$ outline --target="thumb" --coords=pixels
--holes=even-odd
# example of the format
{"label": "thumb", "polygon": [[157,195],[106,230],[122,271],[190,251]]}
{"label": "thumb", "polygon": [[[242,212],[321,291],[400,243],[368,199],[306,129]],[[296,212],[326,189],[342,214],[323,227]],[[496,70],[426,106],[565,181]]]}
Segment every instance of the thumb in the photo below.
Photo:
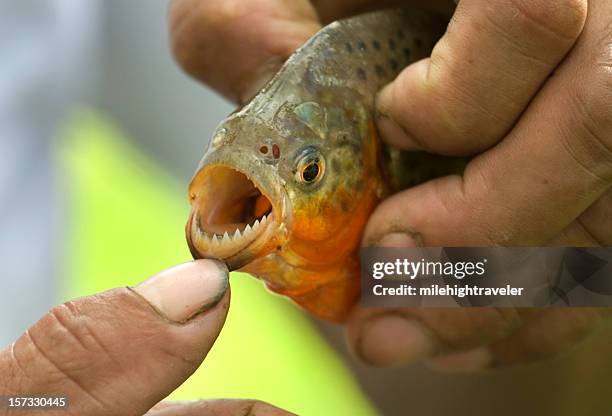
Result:
{"label": "thumb", "polygon": [[116,289],[68,302],[52,310],[28,330],[14,343],[0,354],[0,395],[41,396],[66,396],[70,414],[105,415],[142,415],[186,380],[200,364],[213,344],[223,325],[229,304],[228,271],[224,264],[209,260],[199,260],[163,271],[134,288]]}

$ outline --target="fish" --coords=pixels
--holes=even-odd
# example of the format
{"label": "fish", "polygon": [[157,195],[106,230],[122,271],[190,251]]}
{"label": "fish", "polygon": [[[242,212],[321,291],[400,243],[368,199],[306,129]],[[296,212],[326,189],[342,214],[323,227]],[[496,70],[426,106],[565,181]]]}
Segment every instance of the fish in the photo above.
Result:
{"label": "fish", "polygon": [[215,258],[223,260],[230,269],[246,272],[264,281],[269,290],[288,297],[315,317],[342,323],[359,298],[360,290],[359,248],[363,230],[370,214],[387,195],[434,177],[457,171],[457,164],[429,154],[401,152],[381,143],[375,124],[377,115],[374,104],[377,92],[409,64],[429,56],[434,46],[446,29],[447,21],[431,12],[413,8],[376,11],[334,22],[324,27],[290,56],[279,71],[252,100],[223,120],[214,133],[189,185],[188,196],[191,209],[186,228],[187,242],[194,258]]}

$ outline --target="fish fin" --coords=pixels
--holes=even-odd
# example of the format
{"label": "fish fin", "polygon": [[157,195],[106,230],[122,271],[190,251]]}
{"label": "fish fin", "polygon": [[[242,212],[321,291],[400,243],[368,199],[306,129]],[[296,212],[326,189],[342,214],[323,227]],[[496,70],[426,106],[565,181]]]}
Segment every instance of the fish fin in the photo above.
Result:
{"label": "fish fin", "polygon": [[293,110],[298,119],[314,132],[321,138],[325,138],[327,130],[327,114],[324,108],[323,108],[316,102],[309,101],[300,104]]}

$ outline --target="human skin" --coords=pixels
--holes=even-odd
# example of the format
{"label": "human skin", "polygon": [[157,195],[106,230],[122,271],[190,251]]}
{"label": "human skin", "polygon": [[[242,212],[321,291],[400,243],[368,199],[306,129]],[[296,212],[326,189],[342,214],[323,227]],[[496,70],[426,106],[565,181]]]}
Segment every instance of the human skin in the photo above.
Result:
{"label": "human skin", "polygon": [[[283,416],[290,414],[256,400],[219,400],[188,402],[160,402],[187,379],[199,366],[214,343],[224,323],[230,300],[227,268],[221,263],[210,260],[198,260],[163,271],[133,288],[116,289],[67,302],[53,309],[0,354],[0,396],[34,397],[54,394],[68,398],[68,407],[57,411],[45,409],[44,415],[135,415],[176,416],[207,415],[236,416],[253,415]],[[23,409],[0,408],[0,415],[25,414]]]}
{"label": "human skin", "polygon": [[[612,246],[612,3],[606,0],[461,0],[456,9],[453,1],[293,0],[172,0],[169,21],[172,51],[184,70],[236,103],[245,103],[263,86],[286,58],[325,23],[365,10],[400,4],[421,4],[453,17],[447,32],[436,46],[431,57],[410,66],[380,92],[377,102],[379,112],[378,127],[383,140],[407,150],[425,150],[446,155],[476,155],[462,176],[445,177],[399,193],[384,201],[373,213],[363,235],[365,245],[405,246],[546,246]],[[607,312],[599,309],[422,309],[376,310],[357,307],[347,325],[349,342],[361,357],[373,365],[396,366],[427,358],[439,367],[465,370],[508,366],[549,358],[580,344],[599,327]]]}

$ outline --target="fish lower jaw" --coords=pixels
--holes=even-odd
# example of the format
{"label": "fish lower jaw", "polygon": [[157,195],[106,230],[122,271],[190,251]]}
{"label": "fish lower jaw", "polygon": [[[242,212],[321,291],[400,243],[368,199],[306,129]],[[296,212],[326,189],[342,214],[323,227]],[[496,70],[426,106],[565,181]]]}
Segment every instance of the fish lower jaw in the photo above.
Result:
{"label": "fish lower jaw", "polygon": [[237,225],[233,231],[226,231],[222,234],[218,232],[214,232],[203,230],[196,218],[193,219],[192,230],[193,243],[198,252],[203,256],[224,259],[235,255],[252,244],[259,237],[264,234],[264,231],[274,223],[273,214],[269,213],[254,221],[253,223],[244,225]]}

